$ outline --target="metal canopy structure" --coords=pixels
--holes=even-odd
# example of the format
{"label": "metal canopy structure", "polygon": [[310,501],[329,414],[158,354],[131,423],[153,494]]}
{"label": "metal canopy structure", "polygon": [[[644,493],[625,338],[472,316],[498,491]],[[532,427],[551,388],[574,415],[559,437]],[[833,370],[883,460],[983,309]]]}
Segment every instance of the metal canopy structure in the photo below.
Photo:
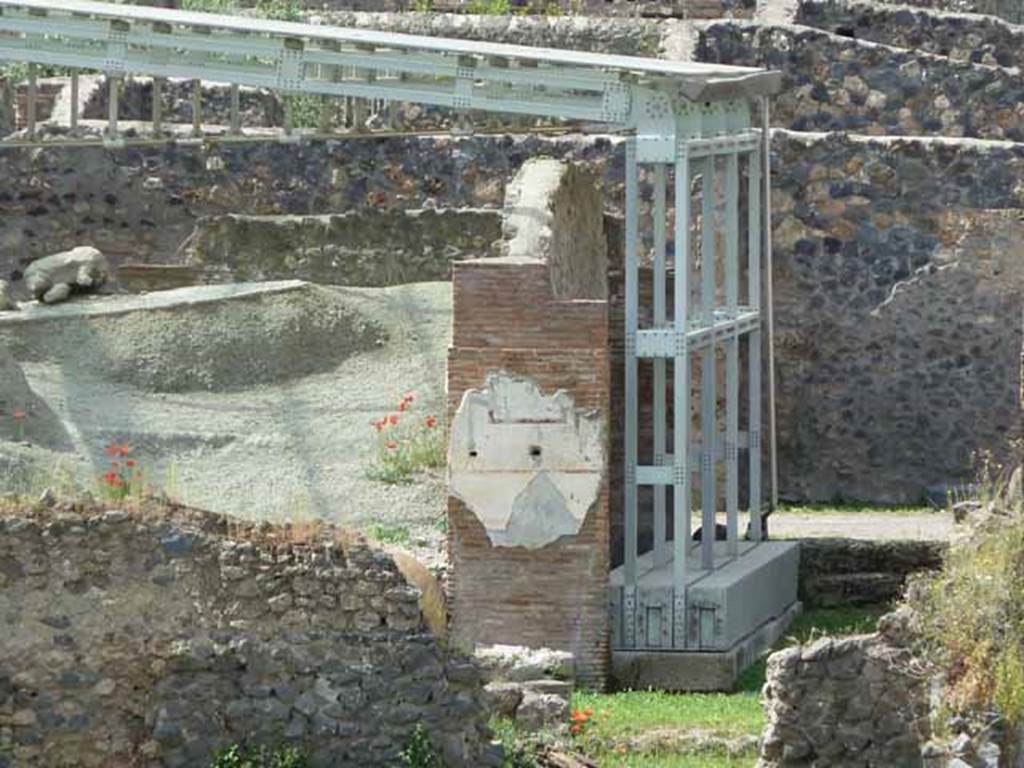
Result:
{"label": "metal canopy structure", "polygon": [[[0,59],[105,73],[111,84],[106,142],[118,144],[118,80],[133,74],[231,84],[232,90],[231,131],[239,134],[238,87],[247,86],[284,93],[408,102],[465,110],[559,118],[600,124],[602,131],[626,134],[625,223],[625,545],[623,577],[613,622],[616,648],[692,649],[699,634],[688,617],[687,590],[696,572],[711,573],[719,559],[713,535],[704,535],[695,558],[690,538],[692,500],[699,495],[702,531],[714,532],[721,498],[726,514],[725,558],[739,558],[747,548],[739,533],[740,451],[745,448],[749,540],[761,540],[761,398],[763,289],[762,266],[770,257],[767,226],[767,132],[754,128],[751,103],[759,100],[767,126],[767,97],[780,87],[780,73],[744,68],[495,44],[73,0],[0,0]],[[653,367],[652,461],[640,464],[640,364]],[[640,487],[653,486],[653,552],[642,557],[638,549]],[[745,430],[740,431],[740,343],[746,351],[747,393]],[[646,572],[668,569],[671,584],[645,595],[641,585]],[[653,600],[670,619],[653,638],[646,616]],[[651,307],[641,307],[640,274],[649,268],[653,279]],[[672,489],[671,517],[675,533],[670,548],[667,536],[667,489]],[[154,130],[159,133],[159,93],[155,87]],[[692,390],[699,391],[699,408],[691,408]],[[724,493],[718,492],[719,475],[724,475]]]}

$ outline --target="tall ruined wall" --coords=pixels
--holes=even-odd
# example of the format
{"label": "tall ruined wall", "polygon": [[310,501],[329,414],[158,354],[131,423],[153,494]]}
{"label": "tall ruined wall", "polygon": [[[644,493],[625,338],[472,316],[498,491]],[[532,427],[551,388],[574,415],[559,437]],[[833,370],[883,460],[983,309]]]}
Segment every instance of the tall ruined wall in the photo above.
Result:
{"label": "tall ruined wall", "polygon": [[174,508],[129,512],[67,509],[60,511],[0,513],[0,613],[4,618],[0,658],[0,764],[12,757],[13,765],[144,766],[204,766],[214,750],[234,743],[297,745],[319,766],[391,766],[417,723],[425,725],[451,765],[484,766],[481,690],[473,667],[447,658],[422,625],[417,590],[407,584],[390,558],[358,541],[338,540],[329,530],[311,534],[234,523],[223,517]]}
{"label": "tall ruined wall", "polygon": [[830,500],[839,497],[912,503],[926,486],[972,476],[972,453],[984,448],[1005,449],[1007,439],[1020,434],[1020,389],[1021,309],[1024,298],[1024,185],[1024,147],[1012,144],[929,140],[858,139],[836,135],[818,139],[780,132],[773,143],[773,230],[780,485],[784,497]]}
{"label": "tall ruined wall", "polygon": [[701,61],[779,69],[784,75],[782,90],[773,101],[773,124],[799,131],[843,131],[879,135],[935,135],[1024,140],[1024,81],[1015,70],[954,60],[944,57],[873,44],[806,27],[757,25],[719,22],[702,28],[697,53]]}

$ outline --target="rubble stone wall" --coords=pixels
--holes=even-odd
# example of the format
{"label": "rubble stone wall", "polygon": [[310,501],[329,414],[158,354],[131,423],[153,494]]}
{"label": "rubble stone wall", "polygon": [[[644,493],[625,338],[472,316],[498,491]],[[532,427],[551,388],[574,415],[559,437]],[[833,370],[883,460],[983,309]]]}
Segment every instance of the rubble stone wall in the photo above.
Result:
{"label": "rubble stone wall", "polygon": [[954,60],[945,57],[870,43],[806,27],[717,22],[702,28],[698,50],[700,61],[766,67],[784,72],[782,91],[773,101],[773,124],[799,131],[846,131],[868,135],[960,136],[1021,141],[1024,137],[1024,81],[1015,70]]}
{"label": "rubble stone wall", "polygon": [[425,281],[450,280],[452,261],[492,255],[492,247],[500,237],[500,217],[497,211],[483,209],[429,210],[370,210],[320,216],[281,216],[259,217],[232,214],[203,218],[198,222],[187,247],[188,264],[203,271],[204,281],[302,279],[319,283],[355,286],[383,286]]}
{"label": "rubble stone wall", "polygon": [[422,623],[418,591],[407,584],[390,557],[330,532],[307,536],[294,530],[259,528],[212,515],[177,509],[125,512],[96,510],[0,513],[0,613],[4,618],[4,638],[0,646],[0,765],[101,765],[196,766],[209,764],[212,751],[235,743],[298,746],[319,766],[391,766],[418,722],[426,726],[450,765],[481,766],[485,731],[481,686],[474,665],[447,657]]}
{"label": "rubble stone wall", "polygon": [[838,638],[826,637],[806,646],[794,646],[769,657],[763,702],[767,723],[761,739],[759,768],[799,768],[825,764],[916,767],[922,766],[921,748],[930,738],[927,681],[907,671],[908,653],[879,634]]}
{"label": "rubble stone wall", "polygon": [[1024,30],[993,17],[937,12],[928,9],[882,4],[865,0],[850,2],[843,0],[803,0],[798,7],[795,21],[800,24],[859,39],[873,41],[911,50],[917,50],[975,63],[1016,67],[1024,65]]}

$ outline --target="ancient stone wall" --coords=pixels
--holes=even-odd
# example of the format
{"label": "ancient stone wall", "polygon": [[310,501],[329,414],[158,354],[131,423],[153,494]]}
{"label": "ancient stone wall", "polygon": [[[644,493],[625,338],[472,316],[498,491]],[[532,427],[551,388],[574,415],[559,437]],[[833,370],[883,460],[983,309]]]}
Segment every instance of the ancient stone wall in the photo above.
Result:
{"label": "ancient stone wall", "polygon": [[935,135],[1024,140],[1024,113],[1018,107],[1024,100],[1024,81],[1015,70],[966,62],[865,42],[805,27],[759,25],[717,22],[702,28],[697,56],[701,61],[772,68],[784,72],[782,91],[773,101],[773,124],[799,131],[844,131],[876,135]]}
{"label": "ancient stone wall", "polygon": [[320,283],[356,286],[383,286],[414,282],[450,279],[452,261],[489,256],[500,237],[500,217],[497,211],[480,209],[422,210],[375,209],[322,216],[252,216],[231,214],[200,219],[186,247],[187,264],[202,272],[203,281],[269,280],[298,278]]}
{"label": "ancient stone wall", "polygon": [[[606,301],[576,297],[594,288],[588,276],[564,272],[557,281],[551,260],[565,257],[542,223],[564,202],[563,193],[583,203],[593,194],[594,177],[562,167],[555,184],[541,183],[553,164],[544,160],[525,166],[513,187],[550,193],[539,198],[510,194],[508,206],[540,221],[541,227],[520,226],[509,231],[506,257],[455,263],[453,283],[453,338],[448,367],[450,442],[449,550],[452,561],[452,628],[456,640],[469,644],[509,643],[568,651],[576,657],[577,678],[586,685],[604,687],[609,658],[606,586],[609,572],[607,454],[609,399],[608,315]],[[577,249],[595,245],[602,221],[586,216],[575,219]],[[557,286],[570,293],[556,295]]]}
{"label": "ancient stone wall", "polygon": [[1002,18],[1013,23],[1024,23],[1024,7],[1016,0],[902,0],[902,4],[939,10],[979,14],[987,14]]}
{"label": "ancient stone wall", "polygon": [[317,766],[391,766],[418,722],[425,726],[450,765],[485,766],[481,683],[472,664],[448,658],[422,624],[417,591],[406,583],[390,557],[325,529],[302,530],[258,527],[203,513],[167,507],[125,512],[101,508],[0,514],[0,614],[5,618],[0,654],[0,764],[102,766],[200,766],[208,764],[213,750],[235,743],[299,746]]}
{"label": "ancient stone wall", "polygon": [[[777,133],[774,140],[773,179],[776,314],[781,491],[785,497],[824,500],[842,497],[888,501],[916,501],[928,485],[969,478],[973,451],[997,447],[1018,432],[1020,265],[1020,211],[1024,206],[1024,151],[1012,144],[930,139],[891,140]],[[6,278],[32,258],[84,243],[97,246],[114,261],[171,262],[202,216],[304,214],[314,211],[383,211],[430,206],[502,206],[506,184],[527,158],[542,155],[581,161],[602,174],[606,210],[614,213],[621,206],[622,153],[615,139],[535,138],[436,138],[317,142],[295,148],[272,144],[225,147],[106,150],[101,148],[0,152],[0,176],[11,181],[0,193],[0,256]],[[608,236],[612,247],[621,243],[620,233]]]}
{"label": "ancient stone wall", "polygon": [[[508,4],[512,12],[542,14],[569,14],[583,16],[709,18],[728,16],[744,17],[752,15],[757,0],[511,0]],[[494,13],[486,3],[463,0],[427,0],[423,3],[412,0],[301,0],[306,8],[317,10],[340,10],[373,12],[418,11],[427,8],[436,11],[467,14]]]}
{"label": "ancient stone wall", "polygon": [[350,140],[313,142],[296,147],[273,143],[196,147],[130,148],[115,151],[102,148],[48,148],[35,151],[0,150],[0,177],[8,180],[0,194],[0,276],[17,279],[26,264],[36,258],[83,244],[95,245],[114,262],[171,262],[200,217],[231,214],[254,215],[305,214],[433,207],[501,207],[506,183],[527,158],[546,155],[589,162],[600,171],[608,166],[613,142],[603,138],[502,137],[491,139],[461,139],[427,137],[378,141]]}
{"label": "ancient stone wall", "polygon": [[[280,98],[271,92],[249,88],[241,88],[239,95],[239,112],[242,127],[281,126],[284,121],[284,110]],[[133,77],[125,80],[118,97],[119,119],[125,121],[151,121],[153,114],[153,79],[146,77]],[[178,78],[164,80],[161,85],[162,120],[166,123],[191,123],[193,119],[192,81]],[[230,86],[204,84],[200,110],[204,125],[230,125]],[[109,90],[102,82],[91,89],[84,103],[81,114],[82,119],[106,120],[108,116]]]}
{"label": "ancient stone wall", "polygon": [[957,141],[864,139],[834,135],[823,139],[780,133],[773,144],[773,230],[780,485],[784,497],[829,500],[843,497],[915,503],[929,485],[972,477],[972,454],[985,447],[998,450],[1020,432],[1018,357],[1022,339],[1019,317],[1024,288],[1024,225],[1020,213],[1024,205],[1024,149],[1021,145]]}
{"label": "ancient stone wall", "polygon": [[1024,29],[1006,23],[997,18],[937,12],[928,9],[881,4],[867,0],[804,0],[799,5],[795,19],[797,23],[822,29],[845,36],[946,56],[956,60],[1015,68],[1024,65]]}
{"label": "ancient stone wall", "polygon": [[896,766],[911,768],[922,766],[921,749],[930,736],[928,712],[927,681],[909,671],[910,654],[880,634],[839,638],[825,637],[806,646],[794,646],[769,657],[763,703],[767,722],[761,741],[759,768],[795,768],[822,765],[845,766]]}
{"label": "ancient stone wall", "polygon": [[617,54],[658,56],[665,52],[670,40],[680,35],[683,29],[680,23],[673,20],[602,18],[587,18],[576,16],[461,15],[448,13],[428,14],[411,13],[407,14],[333,12],[323,14],[324,20],[335,25],[403,33],[479,40],[487,42],[527,45]]}

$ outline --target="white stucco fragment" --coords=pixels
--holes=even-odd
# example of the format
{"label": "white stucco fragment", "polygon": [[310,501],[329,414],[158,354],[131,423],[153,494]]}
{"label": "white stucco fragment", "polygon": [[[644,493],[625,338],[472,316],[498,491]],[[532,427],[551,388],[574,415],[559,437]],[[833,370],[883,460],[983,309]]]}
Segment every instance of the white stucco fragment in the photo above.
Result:
{"label": "white stucco fragment", "polygon": [[589,510],[597,500],[604,466],[603,429],[601,414],[576,408],[572,399],[564,390],[545,396],[532,380],[501,373],[489,375],[485,389],[466,391],[452,422],[448,461],[450,490],[481,521],[492,545],[540,548],[565,535],[577,534]]}

